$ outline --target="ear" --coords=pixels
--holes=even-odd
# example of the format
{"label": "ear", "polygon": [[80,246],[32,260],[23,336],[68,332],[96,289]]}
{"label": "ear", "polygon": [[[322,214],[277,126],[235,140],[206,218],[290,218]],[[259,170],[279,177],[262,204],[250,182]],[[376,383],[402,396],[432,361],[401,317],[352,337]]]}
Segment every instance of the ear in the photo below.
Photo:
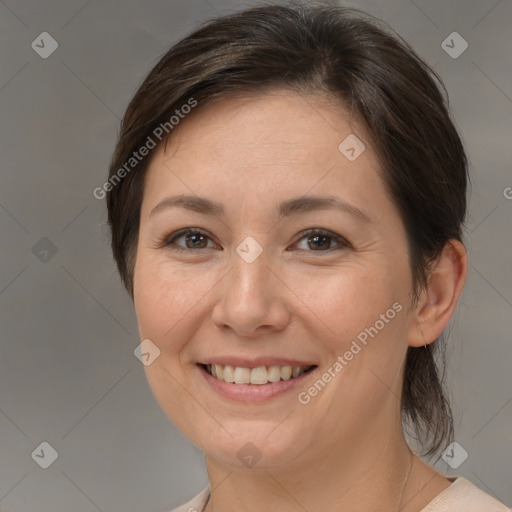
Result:
{"label": "ear", "polygon": [[467,258],[467,252],[462,242],[455,240],[448,240],[438,260],[429,275],[426,288],[423,290],[416,306],[409,332],[408,341],[409,346],[418,347],[431,343],[439,337],[447,325],[456,307],[466,280],[468,263]]}

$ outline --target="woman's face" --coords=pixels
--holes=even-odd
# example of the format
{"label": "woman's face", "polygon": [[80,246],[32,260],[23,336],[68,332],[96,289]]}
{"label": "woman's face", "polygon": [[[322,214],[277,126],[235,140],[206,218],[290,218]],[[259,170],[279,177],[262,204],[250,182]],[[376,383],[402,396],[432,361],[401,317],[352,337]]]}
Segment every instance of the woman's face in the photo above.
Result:
{"label": "woman's face", "polygon": [[[324,96],[303,96],[286,91],[254,97],[225,100],[197,111],[175,127],[168,147],[158,146],[152,154],[144,189],[134,280],[134,299],[141,339],[149,339],[161,352],[145,369],[151,389],[164,412],[191,441],[215,459],[240,467],[253,465],[272,467],[308,462],[335,449],[348,453],[364,441],[379,444],[399,429],[401,374],[414,312],[410,310],[412,285],[406,235],[398,212],[385,191],[378,162],[360,126],[350,123],[347,111]],[[216,364],[226,380],[270,382],[266,384],[229,383],[207,374],[204,365]],[[341,142],[355,132],[366,146],[363,153],[351,137],[339,148]],[[315,368],[289,380],[290,367],[310,368]],[[172,201],[177,195],[188,198],[180,202]],[[338,201],[324,204],[326,197]]]}

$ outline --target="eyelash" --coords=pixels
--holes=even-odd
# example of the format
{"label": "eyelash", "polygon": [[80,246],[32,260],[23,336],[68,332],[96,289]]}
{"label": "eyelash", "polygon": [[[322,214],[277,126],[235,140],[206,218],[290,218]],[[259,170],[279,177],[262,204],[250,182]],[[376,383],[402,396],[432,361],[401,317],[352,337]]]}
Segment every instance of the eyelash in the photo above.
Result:
{"label": "eyelash", "polygon": [[[344,238],[329,231],[316,228],[310,228],[299,233],[297,242],[294,245],[309,236],[324,236],[329,238],[338,244],[336,247],[325,250],[311,250],[299,249],[300,251],[309,252],[330,253],[334,251],[353,247],[350,243]],[[182,247],[175,244],[175,241],[185,235],[194,235],[198,234],[206,237],[211,240],[207,233],[198,228],[185,228],[163,238],[158,245],[159,248],[166,248],[180,252],[185,252],[205,250],[206,248],[195,249]]]}

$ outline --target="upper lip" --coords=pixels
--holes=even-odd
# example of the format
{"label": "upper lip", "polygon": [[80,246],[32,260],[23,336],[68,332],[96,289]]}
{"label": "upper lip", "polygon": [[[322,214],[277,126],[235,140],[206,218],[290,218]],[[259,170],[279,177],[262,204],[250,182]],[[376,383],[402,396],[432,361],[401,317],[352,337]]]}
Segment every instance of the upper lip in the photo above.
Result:
{"label": "upper lip", "polygon": [[294,360],[284,358],[263,356],[254,358],[246,358],[227,356],[226,357],[218,356],[199,361],[199,364],[215,364],[223,366],[229,366],[250,368],[254,368],[264,366],[285,366],[298,367],[296,366],[304,367],[315,366],[314,363]]}

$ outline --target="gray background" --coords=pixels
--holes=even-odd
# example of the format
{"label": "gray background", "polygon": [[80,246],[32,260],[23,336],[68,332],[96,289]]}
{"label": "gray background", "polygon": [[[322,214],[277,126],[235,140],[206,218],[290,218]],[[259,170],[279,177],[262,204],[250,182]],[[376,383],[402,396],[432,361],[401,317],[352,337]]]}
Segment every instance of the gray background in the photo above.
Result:
{"label": "gray background", "polygon": [[[201,453],[182,436],[160,410],[146,382],[143,367],[133,352],[139,341],[133,305],[121,287],[109,250],[105,205],[93,197],[91,190],[105,182],[108,162],[115,143],[120,117],[140,82],[166,49],[203,19],[253,4],[226,0],[192,1],[0,0],[0,122],[1,138],[0,241],[1,246],[0,291],[1,350],[0,363],[0,509],[4,512],[165,511],[187,500],[208,484]],[[512,503],[512,393],[510,328],[512,315],[512,204],[511,175],[512,56],[512,5],[510,0],[454,1],[363,0],[352,3],[386,20],[441,74],[449,91],[453,113],[467,147],[473,180],[466,240],[470,256],[469,279],[451,329],[449,375],[456,418],[456,439],[470,455],[457,470],[451,470],[443,460],[436,465],[447,474],[464,476],[511,507]],[[59,457],[48,469],[41,469],[30,455],[44,440],[54,447]],[[456,60],[443,51],[440,43],[455,30],[470,44]],[[30,45],[45,30],[60,44],[50,58],[42,59]]]}

